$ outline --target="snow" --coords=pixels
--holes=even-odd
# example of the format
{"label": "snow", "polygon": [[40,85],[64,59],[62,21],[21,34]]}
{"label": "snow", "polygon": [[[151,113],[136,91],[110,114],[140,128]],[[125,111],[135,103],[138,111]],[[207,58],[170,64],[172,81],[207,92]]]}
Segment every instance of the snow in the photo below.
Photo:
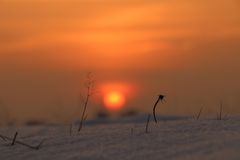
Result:
{"label": "snow", "polygon": [[0,138],[0,159],[3,160],[39,160],[73,160],[78,159],[85,160],[93,159],[100,160],[104,159],[109,160],[133,160],[143,160],[147,159],[152,160],[166,159],[187,160],[212,160],[219,160],[223,159],[232,160],[240,160],[240,117],[231,117],[226,120],[203,119],[197,120],[190,118],[171,118],[159,121],[156,125],[152,119],[149,125],[149,133],[145,134],[145,122],[142,116],[133,118],[131,123],[130,118],[122,118],[125,120],[115,120],[110,123],[104,123],[106,120],[101,123],[93,123],[98,120],[87,122],[80,133],[76,134],[77,126],[73,128],[74,132],[70,136],[70,125],[57,125],[35,126],[28,126],[5,128],[0,128],[0,134],[12,138],[17,130],[19,134],[16,140],[32,145],[37,145],[41,140],[46,139],[39,150],[34,150],[22,145],[16,144],[13,146],[10,145],[11,141],[4,141]]}

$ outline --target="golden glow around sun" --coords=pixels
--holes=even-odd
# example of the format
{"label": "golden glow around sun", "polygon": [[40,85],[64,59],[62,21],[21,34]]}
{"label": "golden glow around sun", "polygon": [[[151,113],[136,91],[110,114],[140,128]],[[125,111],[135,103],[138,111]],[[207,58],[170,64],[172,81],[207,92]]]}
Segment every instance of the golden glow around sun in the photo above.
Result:
{"label": "golden glow around sun", "polygon": [[118,110],[124,107],[125,101],[125,96],[121,93],[117,91],[113,91],[108,93],[104,96],[104,103],[105,107],[111,110]]}
{"label": "golden glow around sun", "polygon": [[117,111],[127,106],[129,103],[128,101],[134,98],[137,87],[134,85],[129,83],[119,82],[106,82],[102,84],[101,83],[99,90],[101,91],[102,95],[103,104],[107,109]]}

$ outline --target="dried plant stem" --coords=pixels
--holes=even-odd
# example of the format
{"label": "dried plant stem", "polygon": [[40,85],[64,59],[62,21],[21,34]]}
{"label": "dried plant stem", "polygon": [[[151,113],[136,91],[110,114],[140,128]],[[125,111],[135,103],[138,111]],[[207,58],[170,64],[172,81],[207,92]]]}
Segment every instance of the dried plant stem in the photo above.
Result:
{"label": "dried plant stem", "polygon": [[83,121],[84,121],[86,117],[85,114],[87,107],[90,95],[90,86],[87,87],[87,93],[88,91],[87,95],[86,100],[84,104],[84,108],[82,114],[79,126],[78,131],[79,133],[81,130],[83,125]]}
{"label": "dried plant stem", "polygon": [[219,113],[217,115],[217,120],[222,120],[222,113],[223,105],[221,101],[220,104]]}
{"label": "dried plant stem", "polygon": [[158,98],[154,105],[153,110],[153,114],[155,123],[157,123],[156,115],[155,111],[156,113],[155,109],[156,111],[156,107],[160,99],[161,98]]}
{"label": "dried plant stem", "polygon": [[201,107],[196,117],[195,118],[197,121],[199,119],[202,113],[203,107]]}
{"label": "dried plant stem", "polygon": [[151,115],[149,113],[148,115],[145,129],[145,133],[149,133],[148,127],[149,129],[149,123]]}
{"label": "dried plant stem", "polygon": [[156,107],[160,100],[162,100],[164,96],[160,95],[159,95],[157,100],[154,105],[153,110],[153,114],[155,123],[157,123],[156,114]]}
{"label": "dried plant stem", "polygon": [[16,132],[12,141],[11,145],[13,146],[15,144],[18,133],[19,132]]}
{"label": "dried plant stem", "polygon": [[156,114],[155,112],[156,108],[157,105],[160,100],[162,103],[165,102],[165,98],[164,100],[165,96],[166,95],[158,95],[158,98],[154,105],[153,110],[153,114],[155,123],[157,123]]}
{"label": "dried plant stem", "polygon": [[0,137],[4,140],[8,140],[14,142],[14,143],[22,145],[27,147],[31,149],[37,150],[40,149],[41,145],[43,144],[44,140],[41,141],[37,146],[33,146],[20,141],[16,140],[16,133],[18,132],[16,132],[14,137],[15,139],[15,140],[9,137],[2,135],[0,135]]}
{"label": "dried plant stem", "polygon": [[83,111],[81,117],[80,123],[79,125],[78,132],[80,132],[83,126],[83,122],[85,121],[87,117],[86,112],[89,100],[92,95],[93,95],[94,91],[94,80],[92,76],[91,76],[92,74],[90,73],[92,72],[88,73],[87,78],[86,85],[85,83],[87,90],[87,92],[86,97],[84,103]]}

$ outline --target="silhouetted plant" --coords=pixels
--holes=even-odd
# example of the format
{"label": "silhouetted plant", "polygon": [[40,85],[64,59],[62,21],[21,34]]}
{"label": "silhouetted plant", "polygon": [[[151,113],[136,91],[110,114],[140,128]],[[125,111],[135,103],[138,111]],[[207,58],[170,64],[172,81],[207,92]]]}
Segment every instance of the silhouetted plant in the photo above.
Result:
{"label": "silhouetted plant", "polygon": [[217,120],[222,120],[222,113],[223,105],[221,101],[220,103],[219,112],[217,114]]}
{"label": "silhouetted plant", "polygon": [[221,102],[220,101],[219,112],[217,112],[217,115],[216,120],[228,120],[229,119],[227,114],[226,113],[223,117],[223,103]]}
{"label": "silhouetted plant", "polygon": [[12,141],[11,145],[13,146],[15,143],[18,133],[19,132],[16,132]]}
{"label": "silhouetted plant", "polygon": [[153,110],[153,114],[155,122],[156,123],[157,123],[156,114],[155,113],[156,107],[159,101],[163,102],[162,103],[166,100],[164,98],[166,97],[163,95],[159,95],[157,100],[154,105]]}
{"label": "silhouetted plant", "polygon": [[81,117],[79,126],[78,131],[79,132],[80,132],[83,126],[83,123],[86,118],[86,111],[90,97],[93,95],[94,91],[94,86],[95,80],[93,78],[92,73],[88,73],[85,84],[85,86],[87,90],[86,99],[85,97],[83,111]]}
{"label": "silhouetted plant", "polygon": [[149,129],[148,131],[150,119],[151,115],[149,113],[148,115],[145,129],[145,133],[149,133]]}
{"label": "silhouetted plant", "polygon": [[36,146],[30,145],[21,141],[17,140],[16,140],[18,133],[17,131],[14,136],[14,138],[11,138],[7,136],[1,135],[0,134],[0,138],[4,140],[5,141],[9,140],[9,141],[13,142],[10,144],[12,145],[16,144],[14,143],[19,144],[25,146],[31,149],[37,150],[40,149],[40,148],[45,140],[43,140],[37,145]]}
{"label": "silhouetted plant", "polygon": [[203,107],[201,107],[197,115],[193,117],[195,118],[194,119],[198,120],[200,117],[202,113]]}

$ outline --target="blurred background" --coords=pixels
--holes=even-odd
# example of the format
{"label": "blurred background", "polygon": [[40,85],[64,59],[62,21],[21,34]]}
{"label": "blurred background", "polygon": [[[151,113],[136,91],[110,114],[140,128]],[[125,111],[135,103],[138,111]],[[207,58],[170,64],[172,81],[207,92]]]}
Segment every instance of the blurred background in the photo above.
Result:
{"label": "blurred background", "polygon": [[[85,83],[87,79],[87,73],[91,71],[94,81],[94,92],[90,98],[87,111],[89,118],[94,118],[100,112],[105,111],[114,116],[118,116],[126,112],[137,112],[141,113],[150,112],[159,94],[166,95],[166,103],[160,105],[157,111],[159,114],[192,115],[198,112],[200,108],[204,106],[203,115],[216,115],[221,100],[225,114],[239,114],[240,110],[240,15],[240,2],[236,0],[181,0],[81,0],[0,0],[0,124],[20,124],[29,121],[68,122],[79,119],[87,92]],[[116,100],[107,98],[117,92]]]}

